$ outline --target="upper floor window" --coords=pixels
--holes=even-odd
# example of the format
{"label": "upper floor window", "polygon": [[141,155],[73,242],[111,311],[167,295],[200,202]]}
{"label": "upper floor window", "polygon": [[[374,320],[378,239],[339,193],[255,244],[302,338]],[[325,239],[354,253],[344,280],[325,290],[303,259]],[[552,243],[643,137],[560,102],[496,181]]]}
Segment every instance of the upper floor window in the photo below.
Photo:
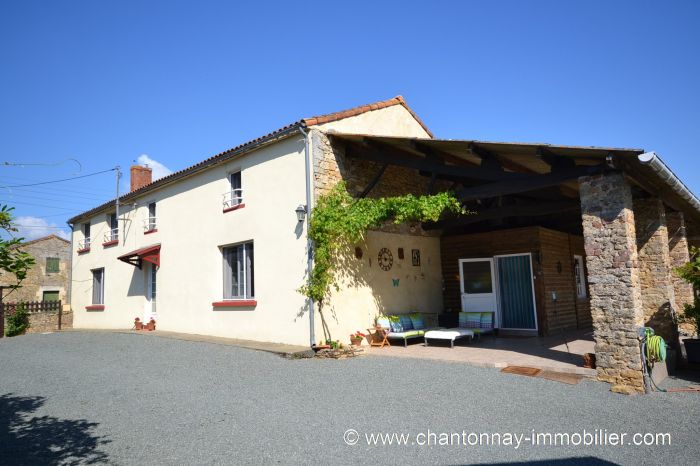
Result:
{"label": "upper floor window", "polygon": [[90,222],[86,222],[81,225],[81,229],[83,234],[83,240],[79,241],[78,246],[79,250],[85,250],[90,248],[91,240],[91,226]]}
{"label": "upper floor window", "polygon": [[586,298],[587,296],[584,268],[583,257],[575,254],[574,259],[574,270],[577,295],[578,298]]}
{"label": "upper floor window", "polygon": [[108,215],[108,219],[109,231],[105,237],[105,241],[109,242],[110,241],[117,241],[119,232],[118,225],[118,221],[116,213],[112,213]]}
{"label": "upper floor window", "polygon": [[254,266],[253,243],[251,242],[234,246],[223,248],[224,276],[224,299],[252,299],[254,296]]}
{"label": "upper floor window", "polygon": [[93,276],[92,297],[92,305],[100,305],[104,304],[104,268],[100,268],[98,269],[94,269],[91,271]]}
{"label": "upper floor window", "polygon": [[229,178],[230,188],[228,192],[224,194],[223,206],[225,210],[243,206],[243,195],[241,173],[242,172],[239,171],[229,174]]}
{"label": "upper floor window", "polygon": [[148,204],[148,216],[145,222],[144,228],[145,232],[149,232],[157,230],[156,213],[156,202],[152,202]]}
{"label": "upper floor window", "polygon": [[60,271],[60,267],[59,258],[57,257],[47,257],[46,260],[46,264],[45,269],[47,274],[53,273],[57,273]]}

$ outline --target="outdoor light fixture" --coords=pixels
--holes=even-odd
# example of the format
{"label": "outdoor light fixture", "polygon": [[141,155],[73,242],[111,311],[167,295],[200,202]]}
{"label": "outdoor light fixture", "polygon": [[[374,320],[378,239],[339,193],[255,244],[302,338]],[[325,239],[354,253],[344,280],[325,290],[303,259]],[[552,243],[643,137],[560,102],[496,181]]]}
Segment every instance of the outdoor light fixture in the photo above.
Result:
{"label": "outdoor light fixture", "polygon": [[305,219],[305,215],[306,217],[307,210],[305,205],[299,205],[295,210],[297,216],[298,222],[303,222]]}

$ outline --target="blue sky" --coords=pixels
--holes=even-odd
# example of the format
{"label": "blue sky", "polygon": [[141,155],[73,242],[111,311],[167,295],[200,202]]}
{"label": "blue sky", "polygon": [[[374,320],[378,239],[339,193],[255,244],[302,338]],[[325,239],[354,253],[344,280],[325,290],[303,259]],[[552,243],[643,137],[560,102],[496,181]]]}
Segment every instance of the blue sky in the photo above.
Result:
{"label": "blue sky", "polygon": [[700,193],[695,159],[700,118],[700,7],[698,2],[562,2],[528,1],[394,2],[298,3],[182,1],[157,2],[27,1],[0,4],[0,161],[22,165],[0,165],[0,201],[14,205],[26,238],[57,231],[70,216],[112,198],[115,191],[113,172],[64,183],[27,188],[6,188],[13,185],[64,178],[120,166],[126,169],[142,155],[174,171],[301,118],[402,95],[438,137],[632,147],[656,150],[696,193]]}

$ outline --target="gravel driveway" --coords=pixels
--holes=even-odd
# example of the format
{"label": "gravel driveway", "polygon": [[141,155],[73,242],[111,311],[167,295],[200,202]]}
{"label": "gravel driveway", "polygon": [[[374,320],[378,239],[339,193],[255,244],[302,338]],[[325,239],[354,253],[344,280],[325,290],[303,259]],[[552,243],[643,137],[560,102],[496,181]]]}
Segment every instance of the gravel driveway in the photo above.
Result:
{"label": "gravel driveway", "polygon": [[[608,392],[608,385],[587,380],[575,386],[458,364],[400,358],[368,357],[349,360],[287,360],[273,354],[227,346],[133,334],[72,332],[0,339],[0,464],[114,463],[127,464],[449,464],[549,461],[544,464],[558,464],[558,458],[582,464],[698,464],[700,394],[680,393],[629,397]],[[534,433],[566,433],[574,443],[577,435],[603,428],[609,433],[670,433],[671,446],[533,446],[527,437]],[[367,445],[369,433],[407,434],[406,445]],[[469,445],[482,433],[481,439],[496,442],[500,433],[500,445]],[[439,445],[447,438],[452,444]]]}

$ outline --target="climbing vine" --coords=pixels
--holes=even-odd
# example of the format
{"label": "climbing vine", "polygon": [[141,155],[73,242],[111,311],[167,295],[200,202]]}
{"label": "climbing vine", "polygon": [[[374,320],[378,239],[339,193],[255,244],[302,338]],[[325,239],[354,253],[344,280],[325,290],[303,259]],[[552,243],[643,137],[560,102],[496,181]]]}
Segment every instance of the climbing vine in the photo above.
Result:
{"label": "climbing vine", "polygon": [[419,196],[409,195],[379,198],[353,198],[348,192],[344,182],[340,182],[328,193],[320,196],[313,210],[308,234],[314,245],[314,265],[306,284],[299,289],[301,293],[317,302],[322,310],[323,303],[332,289],[338,289],[335,279],[335,269],[338,255],[348,246],[363,240],[368,230],[379,228],[388,221],[395,223],[437,221],[443,212],[448,211],[458,214],[468,214],[451,192],[444,192],[433,195]]}

